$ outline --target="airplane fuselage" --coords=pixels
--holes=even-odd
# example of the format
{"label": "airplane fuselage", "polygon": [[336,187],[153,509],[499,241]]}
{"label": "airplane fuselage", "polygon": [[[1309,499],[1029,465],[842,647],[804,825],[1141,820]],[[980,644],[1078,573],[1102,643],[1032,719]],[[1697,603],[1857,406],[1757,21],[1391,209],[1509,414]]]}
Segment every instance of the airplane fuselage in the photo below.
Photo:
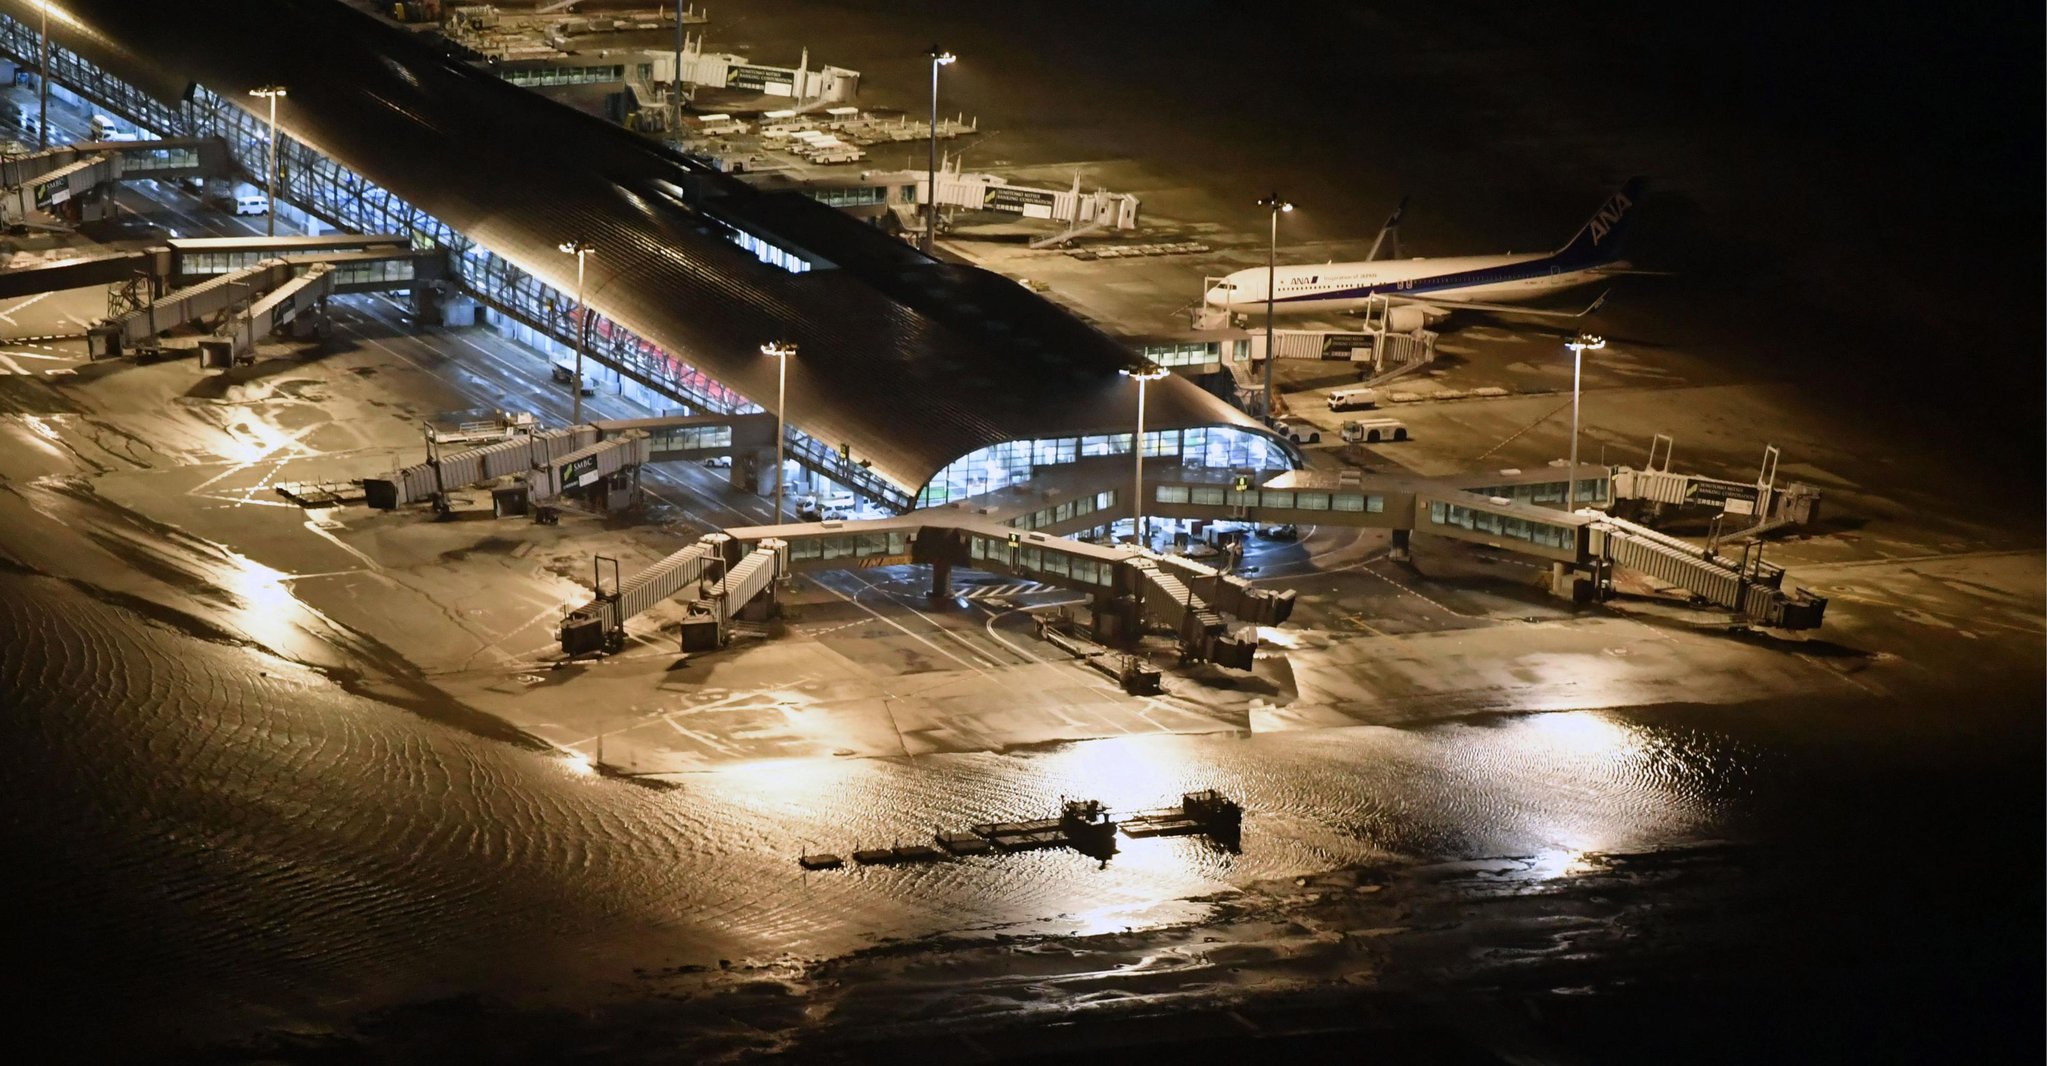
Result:
{"label": "airplane fuselage", "polygon": [[[1432,295],[1458,300],[1509,303],[1530,300],[1602,279],[1596,264],[1574,269],[1559,264],[1554,253],[1470,256],[1277,267],[1278,287],[1272,302],[1275,315],[1362,310],[1375,298],[1386,297],[1399,302],[1425,302]],[[1262,267],[1235,271],[1210,288],[1204,298],[1208,305],[1240,312],[1263,311],[1266,305],[1268,271]]]}

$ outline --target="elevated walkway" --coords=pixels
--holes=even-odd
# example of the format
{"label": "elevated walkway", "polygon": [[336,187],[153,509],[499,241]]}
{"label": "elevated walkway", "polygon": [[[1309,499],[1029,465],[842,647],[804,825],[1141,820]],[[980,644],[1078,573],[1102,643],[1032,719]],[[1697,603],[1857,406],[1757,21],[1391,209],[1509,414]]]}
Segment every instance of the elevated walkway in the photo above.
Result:
{"label": "elevated walkway", "polygon": [[[1642,571],[1761,624],[1793,628],[1816,628],[1824,611],[1825,599],[1782,590],[1781,569],[1752,565],[1746,578],[1710,545],[1702,547],[1595,510],[1561,511],[1571,485],[1570,471],[1556,467],[1434,477],[1302,470],[1260,474],[1188,468],[1169,457],[1145,463],[1146,514],[1151,517],[1273,525],[1332,525],[1393,530],[1396,551],[1403,551],[1409,535],[1419,533],[1493,547],[1587,574],[1615,565]],[[995,494],[959,502],[953,509],[1005,526],[1056,536],[1097,529],[1132,515],[1125,490],[1096,490],[1092,487],[1127,475],[1126,459],[1084,471],[1080,463],[1035,480],[1031,495]],[[1618,471],[1582,464],[1577,468],[1576,501],[1591,506],[1610,506],[1623,483]],[[1654,548],[1637,547],[1653,537]]]}
{"label": "elevated walkway", "polygon": [[953,567],[1011,576],[1088,593],[1097,615],[1097,631],[1135,634],[1144,620],[1170,628],[1192,656],[1247,670],[1257,643],[1248,631],[1230,632],[1225,613],[1251,625],[1282,625],[1293,610],[1294,592],[1265,590],[1195,562],[1124,545],[1097,545],[1017,530],[968,516],[928,511],[887,519],[732,528],[706,537],[642,571],[566,614],[560,634],[565,655],[622,645],[624,622],[697,584],[718,559],[736,563],[742,550],[771,546],[779,553],[778,574],[921,564],[933,567],[933,595],[948,595]]}

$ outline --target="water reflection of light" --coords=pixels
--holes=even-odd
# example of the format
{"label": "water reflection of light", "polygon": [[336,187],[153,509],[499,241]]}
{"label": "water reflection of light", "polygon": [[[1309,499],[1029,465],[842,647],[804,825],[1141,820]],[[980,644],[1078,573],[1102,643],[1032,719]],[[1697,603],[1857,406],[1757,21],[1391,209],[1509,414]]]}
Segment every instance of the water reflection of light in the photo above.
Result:
{"label": "water reflection of light", "polygon": [[1634,757],[1644,745],[1630,726],[1594,711],[1570,711],[1532,715],[1516,720],[1522,743],[1551,756],[1617,760]]}
{"label": "water reflection of light", "polygon": [[1504,730],[1517,762],[1556,797],[1583,796],[1584,802],[1558,804],[1535,822],[1530,846],[1535,849],[1525,877],[1540,880],[1575,876],[1597,868],[1597,861],[1587,857],[1614,845],[1648,812],[1667,808],[1671,798],[1650,783],[1643,766],[1656,758],[1656,745],[1637,725],[1598,711],[1581,710],[1524,716],[1514,719]]}
{"label": "water reflection of light", "polygon": [[1544,850],[1533,856],[1526,873],[1528,877],[1540,880],[1550,880],[1580,875],[1601,868],[1591,852],[1576,849],[1559,847]]}
{"label": "water reflection of light", "polygon": [[297,646],[304,634],[297,624],[297,616],[305,610],[286,583],[291,579],[289,575],[226,549],[220,549],[228,564],[214,575],[217,584],[240,604],[235,623],[251,639],[263,646],[292,658],[303,658],[303,649]]}
{"label": "water reflection of light", "polygon": [[857,769],[857,761],[823,757],[760,760],[720,766],[712,772],[725,794],[740,802],[750,801],[803,813],[824,811],[843,801],[845,786]]}
{"label": "water reflection of light", "polygon": [[1099,799],[1114,812],[1123,813],[1148,808],[1177,806],[1183,793],[1208,786],[1203,769],[1186,758],[1187,745],[1175,736],[1134,736],[1087,741],[1069,745],[1038,760],[1057,792],[1074,798]]}
{"label": "water reflection of light", "polygon": [[1292,649],[1299,646],[1299,634],[1297,630],[1284,629],[1274,626],[1256,626],[1258,640],[1261,645],[1282,649]]}
{"label": "water reflection of light", "polygon": [[596,774],[596,768],[593,757],[580,752],[571,751],[566,753],[562,760],[562,764],[572,773],[581,776],[588,776]]}
{"label": "water reflection of light", "polygon": [[253,420],[226,428],[227,441],[221,449],[224,458],[243,466],[251,465],[263,461],[288,448],[304,450],[296,435],[288,434],[265,422]]}

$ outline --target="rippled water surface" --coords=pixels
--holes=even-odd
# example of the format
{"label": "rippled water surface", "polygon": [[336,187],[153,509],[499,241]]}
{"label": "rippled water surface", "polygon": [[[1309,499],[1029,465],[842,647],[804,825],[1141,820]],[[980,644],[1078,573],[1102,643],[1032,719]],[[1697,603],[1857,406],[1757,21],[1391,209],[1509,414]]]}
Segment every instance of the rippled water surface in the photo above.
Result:
{"label": "rippled water surface", "polygon": [[[10,701],[4,802],[23,854],[42,856],[21,880],[35,910],[67,917],[42,935],[69,960],[52,992],[117,997],[184,1026],[338,1014],[452,989],[576,995],[627,980],[633,966],[844,952],[884,938],[972,930],[1091,932],[1186,918],[1186,900],[1250,882],[1355,863],[1463,856],[1522,856],[1535,876],[1560,871],[1583,852],[1644,848],[1701,833],[1747,789],[1747,759],[1723,737],[1601,713],[1565,712],[1410,730],[1359,728],[1256,736],[1135,737],[1030,752],[883,760],[812,760],[739,766],[657,787],[596,776],[552,753],[485,739],[342,691],[326,677],[230,640],[146,617],[47,577],[0,573],[5,628],[20,637],[0,650]],[[1239,853],[1188,837],[1127,841],[1106,865],[1067,851],[803,875],[794,855],[924,838],[931,828],[1049,812],[1063,795],[1092,796],[1121,811],[1170,804],[1197,787],[1220,787],[1250,809]]]}

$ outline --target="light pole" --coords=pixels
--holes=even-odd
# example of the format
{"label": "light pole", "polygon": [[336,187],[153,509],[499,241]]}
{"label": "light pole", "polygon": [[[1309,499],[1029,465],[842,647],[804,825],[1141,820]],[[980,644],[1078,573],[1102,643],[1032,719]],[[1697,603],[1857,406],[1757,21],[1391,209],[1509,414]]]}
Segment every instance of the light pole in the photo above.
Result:
{"label": "light pole", "polygon": [[786,436],[786,371],[789,358],[797,353],[797,345],[778,342],[771,342],[761,346],[760,351],[764,355],[776,358],[778,362],[777,420],[774,499],[775,503],[775,525],[782,524],[784,493],[784,447]]}
{"label": "light pole", "polygon": [[1268,259],[1265,335],[1265,361],[1263,391],[1264,407],[1263,416],[1268,425],[1274,420],[1274,331],[1273,324],[1276,289],[1276,260],[1277,226],[1279,214],[1293,211],[1294,205],[1283,200],[1276,191],[1258,201],[1258,205],[1268,207],[1270,214],[1270,233]]}
{"label": "light pole", "polygon": [[1606,341],[1600,336],[1581,333],[1565,344],[1574,352],[1572,423],[1569,461],[1570,467],[1567,484],[1566,513],[1574,513],[1578,463],[1580,386],[1582,371],[1582,353],[1586,350],[1597,350],[1604,347]]}
{"label": "light pole", "polygon": [[266,180],[266,235],[275,237],[277,170],[278,166],[277,121],[277,100],[287,94],[285,88],[273,84],[251,90],[251,95],[269,99],[269,138],[268,153],[269,159]]}
{"label": "light pole", "polygon": [[577,315],[574,377],[571,382],[572,400],[572,425],[582,425],[581,400],[584,385],[583,366],[584,350],[587,344],[588,314],[585,298],[585,265],[587,256],[594,250],[587,242],[578,239],[558,245],[562,252],[575,255],[577,264]]}
{"label": "light pole", "polygon": [[38,64],[39,115],[38,120],[38,149],[48,148],[47,115],[49,69],[48,0],[40,0],[39,6],[41,18],[40,23],[41,31]]}
{"label": "light pole", "polygon": [[927,175],[926,220],[922,249],[927,254],[931,253],[934,241],[937,206],[936,176],[938,115],[937,111],[939,67],[955,62],[957,57],[935,44],[927,51],[931,61],[931,96],[929,154]]}
{"label": "light pole", "polygon": [[1170,372],[1162,366],[1147,363],[1134,370],[1122,368],[1118,373],[1136,380],[1138,387],[1138,397],[1136,431],[1133,441],[1133,534],[1138,543],[1148,548],[1150,544],[1145,522],[1142,488],[1142,466],[1146,386],[1148,382],[1165,376]]}

